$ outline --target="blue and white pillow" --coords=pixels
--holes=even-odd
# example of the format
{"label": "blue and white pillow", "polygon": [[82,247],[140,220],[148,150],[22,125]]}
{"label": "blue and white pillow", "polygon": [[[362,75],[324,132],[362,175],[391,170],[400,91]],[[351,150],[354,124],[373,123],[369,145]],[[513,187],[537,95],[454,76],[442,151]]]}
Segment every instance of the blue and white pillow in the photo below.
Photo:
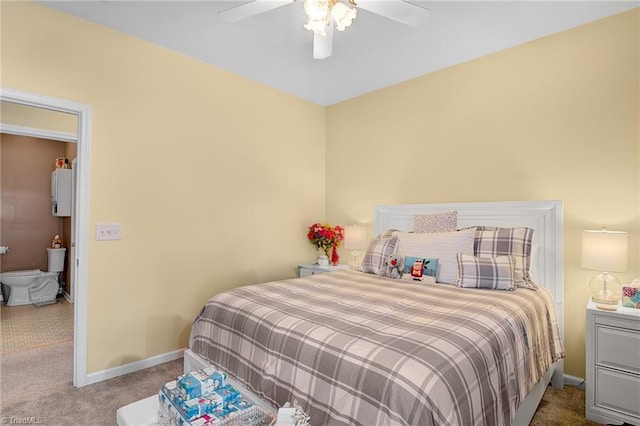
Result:
{"label": "blue and white pillow", "polygon": [[408,279],[412,279],[411,274],[411,270],[414,264],[418,260],[422,260],[423,266],[423,276],[431,276],[435,278],[437,276],[438,262],[438,258],[426,258],[411,256],[405,256],[404,260],[405,262],[405,269],[404,273],[403,278]]}

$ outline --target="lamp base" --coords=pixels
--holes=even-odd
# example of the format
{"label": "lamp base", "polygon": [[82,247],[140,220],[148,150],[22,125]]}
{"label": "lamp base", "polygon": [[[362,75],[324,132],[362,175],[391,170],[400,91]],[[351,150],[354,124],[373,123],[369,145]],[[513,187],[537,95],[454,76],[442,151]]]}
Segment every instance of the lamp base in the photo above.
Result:
{"label": "lamp base", "polygon": [[614,306],[618,304],[618,299],[617,299],[610,294],[600,295],[602,294],[592,294],[591,298],[594,303],[605,305],[610,305]]}
{"label": "lamp base", "polygon": [[621,297],[622,291],[620,282],[614,275],[604,272],[593,277],[589,284],[592,300],[598,309],[612,311],[616,311],[618,303]]}
{"label": "lamp base", "polygon": [[597,309],[611,311],[617,311],[618,307],[618,300],[613,299],[609,298],[603,298],[592,295],[591,300],[596,306]]}
{"label": "lamp base", "polygon": [[617,305],[605,304],[601,304],[597,303],[596,306],[597,309],[609,311],[616,311],[618,310],[618,306]]}
{"label": "lamp base", "polygon": [[358,270],[360,266],[359,257],[360,254],[358,250],[354,250],[350,252],[349,268],[353,270]]}

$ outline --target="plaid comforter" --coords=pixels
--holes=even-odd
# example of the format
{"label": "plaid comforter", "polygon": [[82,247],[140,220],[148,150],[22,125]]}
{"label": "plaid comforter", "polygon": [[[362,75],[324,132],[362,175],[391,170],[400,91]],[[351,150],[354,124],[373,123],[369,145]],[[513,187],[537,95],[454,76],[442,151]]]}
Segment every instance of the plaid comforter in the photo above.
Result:
{"label": "plaid comforter", "polygon": [[523,399],[552,363],[564,356],[551,296],[545,289],[508,291],[457,288],[449,285],[430,285],[389,279],[343,269],[336,272],[242,287],[216,295],[209,300],[192,325],[190,349],[225,371],[275,407],[296,399],[311,417],[313,425],[509,425]]}

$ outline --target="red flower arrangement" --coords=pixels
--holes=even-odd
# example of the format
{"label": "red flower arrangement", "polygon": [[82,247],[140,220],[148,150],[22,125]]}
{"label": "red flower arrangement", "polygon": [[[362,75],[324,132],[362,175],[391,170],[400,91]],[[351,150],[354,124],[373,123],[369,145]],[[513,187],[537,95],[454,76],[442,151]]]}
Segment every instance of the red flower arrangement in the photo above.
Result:
{"label": "red flower arrangement", "polygon": [[329,258],[331,250],[338,247],[344,239],[344,229],[339,225],[334,227],[327,225],[323,225],[319,223],[315,223],[309,227],[307,236],[311,244],[318,249],[322,249]]}

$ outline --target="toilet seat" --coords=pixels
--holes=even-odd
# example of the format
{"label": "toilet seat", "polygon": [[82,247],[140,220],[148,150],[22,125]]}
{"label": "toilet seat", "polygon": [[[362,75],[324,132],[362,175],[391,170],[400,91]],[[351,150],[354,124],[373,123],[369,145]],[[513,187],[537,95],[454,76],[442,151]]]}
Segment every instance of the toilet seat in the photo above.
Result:
{"label": "toilet seat", "polygon": [[17,277],[24,276],[37,275],[42,274],[42,271],[38,269],[34,269],[32,270],[25,270],[17,271],[5,272],[0,274],[1,275],[5,277]]}

